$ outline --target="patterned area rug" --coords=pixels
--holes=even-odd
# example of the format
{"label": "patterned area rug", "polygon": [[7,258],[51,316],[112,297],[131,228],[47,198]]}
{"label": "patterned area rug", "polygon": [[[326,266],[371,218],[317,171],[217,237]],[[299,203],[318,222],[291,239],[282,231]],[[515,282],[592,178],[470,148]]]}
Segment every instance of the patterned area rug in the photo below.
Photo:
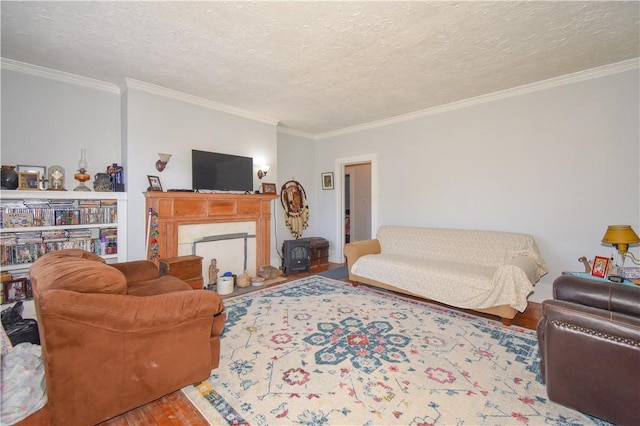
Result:
{"label": "patterned area rug", "polygon": [[539,373],[537,341],[534,332],[516,327],[505,328],[499,323],[363,286],[353,288],[350,284],[316,276],[225,300],[228,317],[223,337],[220,366],[208,380],[196,387],[182,389],[212,424],[289,425],[527,425],[588,425],[605,423],[548,401]]}

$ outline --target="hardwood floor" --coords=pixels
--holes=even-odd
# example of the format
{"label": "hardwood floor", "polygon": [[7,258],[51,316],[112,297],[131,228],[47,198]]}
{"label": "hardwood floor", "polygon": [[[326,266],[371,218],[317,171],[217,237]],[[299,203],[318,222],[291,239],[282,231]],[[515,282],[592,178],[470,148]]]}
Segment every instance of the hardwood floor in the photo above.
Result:
{"label": "hardwood floor", "polygon": [[[153,426],[178,425],[182,426],[187,425],[192,426],[207,425],[209,424],[181,391],[177,391],[157,400],[113,418],[100,424],[100,426]],[[513,320],[512,325],[535,330],[541,315],[541,307],[539,303],[530,302],[525,312],[516,316]],[[49,421],[46,404],[42,409],[17,424],[17,426],[49,426]],[[316,273],[337,268],[343,265],[332,263],[327,267],[316,268],[312,273]],[[302,273],[292,274],[282,283],[306,277],[308,273]],[[499,318],[470,311],[464,311],[477,315],[494,319],[499,322]]]}

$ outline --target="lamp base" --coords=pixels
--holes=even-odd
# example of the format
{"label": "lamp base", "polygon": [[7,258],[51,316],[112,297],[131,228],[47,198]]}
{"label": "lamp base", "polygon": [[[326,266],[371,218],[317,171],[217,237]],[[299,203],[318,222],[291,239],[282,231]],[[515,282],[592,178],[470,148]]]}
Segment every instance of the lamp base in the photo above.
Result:
{"label": "lamp base", "polygon": [[84,182],[80,182],[79,185],[72,191],[80,191],[87,192],[91,192],[91,190],[90,188],[86,186]]}

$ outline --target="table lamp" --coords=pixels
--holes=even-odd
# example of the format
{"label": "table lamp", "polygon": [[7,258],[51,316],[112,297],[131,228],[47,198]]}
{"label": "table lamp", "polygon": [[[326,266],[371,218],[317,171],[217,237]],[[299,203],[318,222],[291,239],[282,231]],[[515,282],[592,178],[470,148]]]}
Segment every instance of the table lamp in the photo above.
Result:
{"label": "table lamp", "polygon": [[628,252],[629,244],[633,244],[640,243],[640,239],[630,225],[610,225],[602,239],[602,242],[612,244],[618,251],[622,259],[622,265],[624,265],[625,256],[629,254],[637,263],[638,261],[632,253]]}

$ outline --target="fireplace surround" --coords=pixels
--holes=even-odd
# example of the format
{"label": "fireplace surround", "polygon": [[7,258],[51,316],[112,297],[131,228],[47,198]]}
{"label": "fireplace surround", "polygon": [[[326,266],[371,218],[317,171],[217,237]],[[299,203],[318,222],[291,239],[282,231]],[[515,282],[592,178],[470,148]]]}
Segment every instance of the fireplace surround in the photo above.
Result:
{"label": "fireplace surround", "polygon": [[179,228],[183,225],[191,225],[219,223],[255,222],[255,269],[259,270],[261,266],[270,265],[271,244],[270,240],[271,228],[271,201],[276,198],[277,194],[247,194],[213,193],[160,192],[154,191],[144,193],[147,213],[150,208],[155,215],[158,227],[158,259],[170,258],[179,256]]}

